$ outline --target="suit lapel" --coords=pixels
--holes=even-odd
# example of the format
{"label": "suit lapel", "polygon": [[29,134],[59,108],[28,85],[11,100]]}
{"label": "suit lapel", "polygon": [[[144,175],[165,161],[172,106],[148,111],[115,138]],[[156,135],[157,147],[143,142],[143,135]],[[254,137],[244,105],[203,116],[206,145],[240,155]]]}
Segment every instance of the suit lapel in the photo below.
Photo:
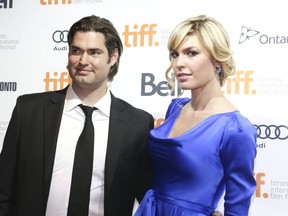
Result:
{"label": "suit lapel", "polygon": [[50,186],[52,176],[56,147],[57,141],[63,110],[64,104],[67,88],[64,89],[56,92],[55,92],[51,98],[49,100],[45,109],[44,110],[44,143],[44,163],[45,170],[44,168],[45,186],[45,198],[48,199],[48,197]]}
{"label": "suit lapel", "polygon": [[111,106],[110,117],[109,128],[108,141],[106,157],[105,166],[105,181],[104,185],[105,189],[105,196],[109,194],[111,186],[114,176],[116,168],[118,164],[118,160],[121,148],[122,140],[123,142],[125,128],[128,116],[125,113],[125,108],[121,103],[120,104],[118,99],[114,97],[112,93],[111,94]]}

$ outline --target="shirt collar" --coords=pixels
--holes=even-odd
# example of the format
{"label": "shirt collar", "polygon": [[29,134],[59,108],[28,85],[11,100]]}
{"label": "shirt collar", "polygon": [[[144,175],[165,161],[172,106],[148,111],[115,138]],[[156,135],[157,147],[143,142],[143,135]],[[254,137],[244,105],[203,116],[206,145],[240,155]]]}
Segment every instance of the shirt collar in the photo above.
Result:
{"label": "shirt collar", "polygon": [[[66,95],[64,109],[67,113],[76,107],[80,104],[82,104],[82,102],[73,90],[72,85],[69,85]],[[100,112],[104,115],[108,117],[110,116],[111,97],[110,91],[108,88],[104,96],[95,104],[94,103],[94,107],[97,107],[99,111]]]}

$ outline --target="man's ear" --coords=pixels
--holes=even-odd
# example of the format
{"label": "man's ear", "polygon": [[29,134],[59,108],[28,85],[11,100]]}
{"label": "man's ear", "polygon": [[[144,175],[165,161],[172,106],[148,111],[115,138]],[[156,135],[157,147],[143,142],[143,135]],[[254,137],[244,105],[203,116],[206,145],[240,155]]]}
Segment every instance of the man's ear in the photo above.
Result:
{"label": "man's ear", "polygon": [[112,67],[117,61],[119,57],[119,53],[117,48],[115,48],[112,53],[110,59],[110,63]]}

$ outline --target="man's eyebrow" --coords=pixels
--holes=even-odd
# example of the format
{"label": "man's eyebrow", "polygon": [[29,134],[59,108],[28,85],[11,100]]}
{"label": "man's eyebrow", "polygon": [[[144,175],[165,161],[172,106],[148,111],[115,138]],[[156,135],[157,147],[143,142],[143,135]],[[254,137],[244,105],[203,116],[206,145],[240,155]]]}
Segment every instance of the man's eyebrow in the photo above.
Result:
{"label": "man's eyebrow", "polygon": [[104,50],[100,48],[90,48],[87,50],[92,51],[96,52],[95,51],[102,53],[104,52]]}
{"label": "man's eyebrow", "polygon": [[78,46],[72,45],[71,44],[71,48],[80,49]]}

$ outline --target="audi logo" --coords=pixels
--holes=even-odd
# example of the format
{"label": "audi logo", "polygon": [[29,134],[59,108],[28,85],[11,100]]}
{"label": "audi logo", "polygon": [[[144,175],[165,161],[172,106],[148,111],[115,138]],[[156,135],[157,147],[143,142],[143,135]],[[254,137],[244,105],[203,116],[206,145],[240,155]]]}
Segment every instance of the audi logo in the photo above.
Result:
{"label": "audi logo", "polygon": [[66,43],[68,42],[67,38],[68,32],[68,30],[62,30],[64,31],[58,30],[57,30],[53,33],[52,37],[53,41],[57,43],[62,43],[60,42]]}
{"label": "audi logo", "polygon": [[265,125],[261,124],[263,125],[253,125],[256,127],[257,131],[257,137],[261,139],[273,139],[271,140],[277,139],[284,140],[288,138],[288,127],[284,125],[278,125],[280,126],[274,125]]}

